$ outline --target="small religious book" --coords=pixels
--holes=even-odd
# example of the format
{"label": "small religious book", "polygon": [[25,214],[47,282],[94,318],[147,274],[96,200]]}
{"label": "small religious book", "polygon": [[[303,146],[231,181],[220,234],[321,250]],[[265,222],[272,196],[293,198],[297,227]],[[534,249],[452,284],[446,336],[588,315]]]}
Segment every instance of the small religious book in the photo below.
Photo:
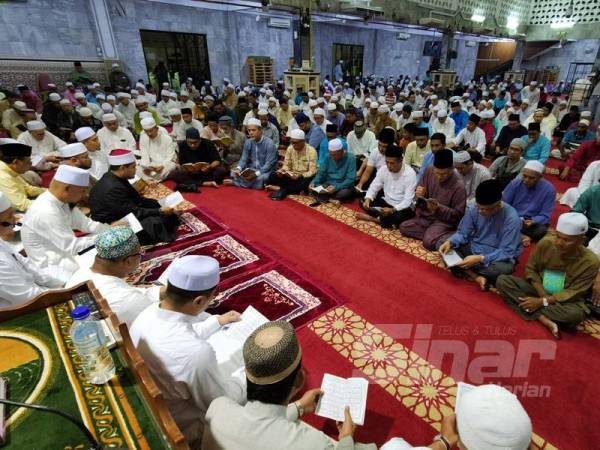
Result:
{"label": "small religious book", "polygon": [[39,154],[36,154],[31,156],[31,163],[32,167],[36,167],[42,166],[45,161],[45,159],[43,155]]}
{"label": "small religious book", "polygon": [[382,207],[369,207],[368,210],[372,212],[377,214],[381,214],[382,213],[384,208]]}
{"label": "small religious book", "polygon": [[323,393],[319,399],[316,410],[316,415],[336,420],[340,422],[344,422],[344,410],[346,406],[349,406],[352,419],[355,424],[364,425],[368,388],[368,381],[364,378],[350,378],[346,379],[329,374],[324,374],[323,380],[321,386]]}
{"label": "small religious book", "polygon": [[173,208],[180,204],[180,203],[184,201],[184,199],[182,195],[179,191],[176,191],[166,197],[163,198],[158,200],[158,203],[163,207]]}
{"label": "small religious book", "polygon": [[228,136],[224,136],[222,137],[215,140],[215,141],[224,146],[227,147],[233,144],[234,142],[232,138]]}
{"label": "small religious book", "polygon": [[325,192],[326,194],[327,190],[324,186],[320,185],[313,188],[311,189],[318,194]]}
{"label": "small religious book", "polygon": [[252,169],[248,168],[242,171],[240,175],[242,178],[248,181],[252,181],[256,179],[257,177],[256,171]]}
{"label": "small religious book", "polygon": [[194,163],[186,163],[182,165],[182,167],[187,168],[191,168],[200,170],[208,167],[209,165],[210,167],[210,163],[204,162],[198,162]]}
{"label": "small religious book", "polygon": [[457,252],[453,250],[449,250],[448,252],[442,255],[443,260],[447,267],[450,268],[456,266],[461,263],[462,263],[463,259],[459,256]]}
{"label": "small religious book", "polygon": [[135,234],[143,230],[143,228],[141,224],[134,214],[133,213],[129,213],[129,214],[122,218],[121,221],[126,221]]}

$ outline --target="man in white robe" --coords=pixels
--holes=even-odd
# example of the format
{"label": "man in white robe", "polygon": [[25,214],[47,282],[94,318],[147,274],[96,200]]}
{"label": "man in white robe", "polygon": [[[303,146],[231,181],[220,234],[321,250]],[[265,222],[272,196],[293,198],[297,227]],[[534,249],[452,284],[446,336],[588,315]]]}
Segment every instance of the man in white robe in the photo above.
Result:
{"label": "man in white robe", "polygon": [[163,89],[161,92],[161,100],[157,104],[156,111],[159,116],[160,120],[160,125],[167,126],[171,124],[171,120],[169,114],[169,110],[173,108],[177,108],[177,103],[171,99],[171,95],[170,91]]}
{"label": "man in white robe", "polygon": [[138,112],[134,104],[131,100],[131,94],[124,92],[119,92],[117,95],[117,99],[119,100],[119,104],[115,107],[117,111],[121,112],[127,121],[127,126],[132,129],[134,125],[134,115]]}
{"label": "man in white robe", "polygon": [[578,185],[578,186],[569,188],[561,197],[559,201],[561,204],[573,207],[583,192],[595,185],[600,184],[600,160],[593,162],[587,167],[582,176]]}
{"label": "man in white robe", "polygon": [[140,172],[140,176],[146,181],[161,181],[166,179],[177,167],[177,163],[176,144],[168,134],[160,132],[154,119],[150,117],[142,119],[141,123],[143,130],[140,137],[140,151],[141,155]]}
{"label": "man in white robe", "polygon": [[47,130],[45,124],[39,120],[27,121],[27,130],[18,136],[17,141],[32,148],[32,160],[37,156],[43,156],[45,161],[52,163],[58,162],[58,150],[62,147],[66,145],[66,143]]}
{"label": "man in white robe", "polygon": [[87,148],[92,164],[91,168],[89,170],[90,175],[96,180],[98,180],[109,170],[108,158],[107,153],[101,152],[101,144],[97,134],[96,134],[92,128],[88,127],[77,128],[75,132],[75,136],[78,142],[82,143]]}
{"label": "man in white robe", "polygon": [[[88,219],[77,207],[70,207],[82,199],[86,192],[89,184],[89,174],[87,170],[65,165],[60,165],[47,191],[42,194],[32,203],[24,217],[21,235],[25,251],[31,260],[40,267],[56,265],[72,272],[76,271],[79,266],[76,260],[78,253],[94,245],[95,235],[109,228],[107,225]],[[76,237],[74,229],[88,234],[86,236]]]}
{"label": "man in white robe", "polygon": [[0,192],[0,309],[17,306],[30,300],[51,288],[62,288],[72,273],[62,270],[55,266],[44,268],[37,267],[32,261],[18,253],[10,243],[14,241],[15,233],[14,228],[17,220],[10,202],[6,196]]}
{"label": "man in white robe", "polygon": [[[169,269],[167,285],[162,294],[160,303],[151,305],[140,314],[131,327],[131,337],[166,399],[167,405],[177,424],[194,449],[202,436],[204,416],[210,404],[215,398],[225,395],[237,402],[245,401],[245,384],[243,379],[232,377],[227,369],[220,369],[215,350],[207,341],[209,336],[219,331],[223,325],[241,320],[239,313],[232,311],[220,316],[214,316],[204,312],[216,295],[219,278],[219,264],[213,257],[190,255],[174,260]],[[243,364],[240,357],[239,365],[231,370],[240,369]]]}
{"label": "man in white robe", "polygon": [[101,151],[107,156],[113,150],[118,148],[123,149],[136,150],[136,143],[132,133],[126,128],[120,127],[116,115],[109,113],[102,116],[103,128],[97,131],[97,136],[100,142]]}

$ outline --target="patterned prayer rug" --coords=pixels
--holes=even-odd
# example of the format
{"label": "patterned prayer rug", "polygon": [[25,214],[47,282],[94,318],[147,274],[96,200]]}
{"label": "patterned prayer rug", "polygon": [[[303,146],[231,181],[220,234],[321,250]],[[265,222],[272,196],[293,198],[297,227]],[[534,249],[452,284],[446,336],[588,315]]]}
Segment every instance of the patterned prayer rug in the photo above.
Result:
{"label": "patterned prayer rug", "polygon": [[[458,382],[385,332],[369,322],[346,307],[337,307],[311,323],[308,328],[351,363],[366,377],[381,387],[404,407],[429,424],[436,430],[440,431],[442,418],[454,413]],[[534,433],[533,437],[534,449],[555,450],[554,446],[538,435]]]}
{"label": "patterned prayer rug", "polygon": [[[80,360],[76,353],[69,334],[72,322],[69,305],[65,303],[24,315],[0,324],[0,376],[6,380],[9,400],[41,404],[59,409],[81,419],[103,447],[112,447],[136,449],[165,449],[170,447],[165,443],[135,385],[135,380],[118,353],[112,352],[117,375],[105,385],[93,385],[87,382],[83,374]],[[91,447],[81,431],[59,416],[22,408],[8,408],[7,423],[9,441],[2,449],[27,449],[42,448],[65,449],[81,449]]]}
{"label": "patterned prayer rug", "polygon": [[168,251],[164,248],[151,254],[145,254],[144,259],[135,271],[127,277],[127,281],[132,284],[149,284],[157,280],[175,258],[187,255],[201,255],[213,257],[218,260],[220,266],[221,282],[260,267],[270,262],[272,259],[259,250],[247,244],[244,244],[229,234],[224,234],[219,236],[201,240],[176,243],[168,247]]}
{"label": "patterned prayer rug", "polygon": [[297,328],[309,322],[340,303],[334,296],[307,280],[301,275],[280,264],[271,265],[252,274],[224,282],[219,287],[220,292],[208,312],[215,314],[221,314],[233,309],[242,313],[250,304],[270,320],[288,320]]}

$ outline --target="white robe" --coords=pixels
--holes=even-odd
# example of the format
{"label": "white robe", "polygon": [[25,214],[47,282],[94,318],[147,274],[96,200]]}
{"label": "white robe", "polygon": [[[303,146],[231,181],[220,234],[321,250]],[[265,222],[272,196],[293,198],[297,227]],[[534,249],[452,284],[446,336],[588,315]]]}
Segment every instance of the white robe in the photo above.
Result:
{"label": "white robe", "polygon": [[97,133],[101,146],[101,151],[108,156],[111,151],[115,149],[128,149],[132,151],[136,149],[136,143],[132,133],[128,129],[119,126],[115,132],[112,131],[105,127],[101,128]]}
{"label": "white robe", "polygon": [[169,99],[167,103],[163,100],[157,103],[156,111],[159,116],[160,120],[160,125],[167,125],[171,124],[171,119],[168,113],[170,109],[178,108],[178,102],[172,101],[174,100]]}
{"label": "white robe", "polygon": [[[176,160],[177,145],[169,135],[160,131],[154,139],[150,139],[146,133],[142,132],[140,139],[140,148],[141,158],[139,174],[145,181],[161,181],[167,178],[172,171],[177,167]],[[143,173],[143,168],[151,167],[162,166],[162,170],[149,175]]]}
{"label": "white robe", "polygon": [[154,286],[147,288],[135,287],[129,284],[123,279],[113,276],[93,272],[88,268],[80,268],[71,278],[67,283],[66,288],[71,287],[86,281],[91,280],[100,293],[107,301],[112,311],[116,314],[120,321],[126,323],[129,328],[141,312],[149,306],[159,301],[160,291],[160,286]]}
{"label": "white robe", "polygon": [[0,309],[19,305],[26,302],[51,288],[62,288],[72,273],[60,269],[55,266],[44,268],[39,268],[28,259],[13,250],[9,244],[0,239]]}
{"label": "white robe", "polygon": [[235,401],[241,403],[245,401],[245,386],[237,379],[219,368],[214,350],[205,339],[220,328],[215,316],[211,316],[205,313],[193,316],[163,309],[157,304],[153,304],[141,313],[130,328],[130,333],[134,344],[142,356],[165,398],[170,411],[179,427],[189,441],[200,438],[204,417],[209,406],[215,398],[226,395]]}
{"label": "white robe", "polygon": [[122,113],[127,121],[128,127],[133,127],[134,123],[134,116],[137,112],[137,109],[131,100],[127,105],[121,103],[116,106],[116,110]]}
{"label": "white robe", "polygon": [[445,121],[443,124],[436,118],[431,119],[431,130],[432,134],[435,133],[443,133],[446,137],[446,141],[448,141],[455,138],[455,123],[453,119],[447,116]]}
{"label": "white robe", "polygon": [[45,156],[58,156],[59,149],[67,145],[67,143],[60,139],[46,129],[43,140],[39,141],[33,138],[29,131],[25,131],[18,136],[17,141],[21,143],[32,147],[32,156],[38,155]]}
{"label": "white robe", "polygon": [[591,163],[586,169],[583,174],[577,187],[571,187],[561,196],[560,201],[561,204],[570,206],[572,208],[575,204],[583,192],[591,187],[600,183],[600,160]]}
{"label": "white robe", "polygon": [[109,170],[108,154],[101,149],[97,151],[89,152],[89,156],[92,162],[92,167],[88,170],[91,176],[97,180],[98,180]]}
{"label": "white robe", "polygon": [[[96,235],[108,229],[108,225],[88,219],[77,207],[71,209],[69,205],[59,201],[51,192],[46,191],[37,198],[28,209],[24,217],[21,235],[24,248],[31,261],[40,267],[55,265],[74,273],[79,267],[75,258],[78,253],[94,245]],[[89,235],[81,237],[76,237],[73,230],[79,230]]]}

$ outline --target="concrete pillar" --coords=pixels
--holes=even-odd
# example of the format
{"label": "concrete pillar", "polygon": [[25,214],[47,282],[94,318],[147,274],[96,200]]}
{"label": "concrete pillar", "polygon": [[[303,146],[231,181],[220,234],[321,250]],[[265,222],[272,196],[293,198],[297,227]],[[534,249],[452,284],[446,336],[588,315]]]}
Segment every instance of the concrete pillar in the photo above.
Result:
{"label": "concrete pillar", "polygon": [[89,0],[90,8],[95,25],[99,43],[103,54],[101,56],[105,59],[117,59],[119,58],[110,19],[107,5],[105,0]]}
{"label": "concrete pillar", "polygon": [[525,40],[517,40],[516,45],[514,59],[513,57],[512,71],[517,71],[521,70],[521,66],[524,54],[525,44]]}
{"label": "concrete pillar", "polygon": [[443,35],[442,42],[442,47],[440,59],[440,69],[445,70],[449,70],[451,61],[450,54],[453,50],[454,32],[450,31]]}

